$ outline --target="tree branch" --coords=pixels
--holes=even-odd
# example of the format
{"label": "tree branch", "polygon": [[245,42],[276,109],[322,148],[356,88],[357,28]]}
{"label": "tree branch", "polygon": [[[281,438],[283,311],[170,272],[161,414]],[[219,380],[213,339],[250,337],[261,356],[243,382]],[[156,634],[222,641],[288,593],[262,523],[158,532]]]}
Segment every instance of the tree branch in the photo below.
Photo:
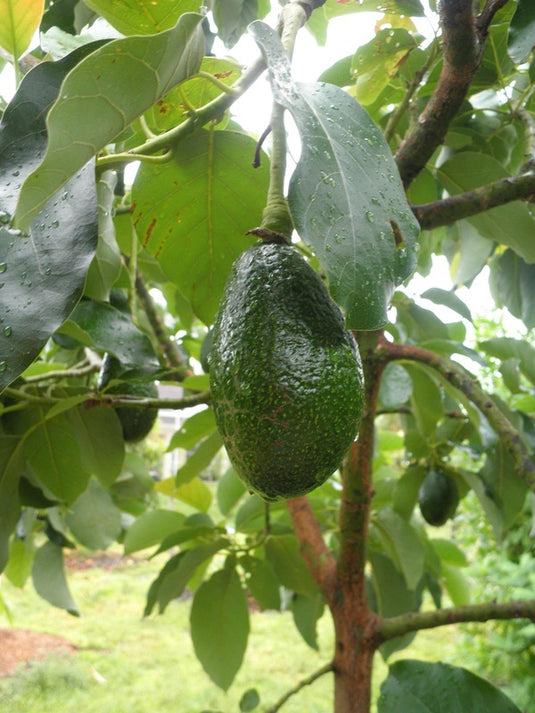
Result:
{"label": "tree branch", "polygon": [[395,157],[404,185],[408,186],[425,165],[444,138],[452,121],[462,104],[479,65],[483,47],[482,37],[477,35],[472,9],[472,0],[443,0],[440,4],[440,17],[442,30],[443,62],[442,70],[435,89],[421,115],[406,135],[399,148]]}
{"label": "tree branch", "polygon": [[306,686],[311,684],[325,674],[333,671],[333,665],[332,662],[326,664],[306,678],[301,680],[296,686],[289,690],[272,706],[266,709],[265,713],[277,713],[280,709],[290,698],[301,690]]}
{"label": "tree branch", "polygon": [[378,624],[377,636],[380,643],[411,632],[464,622],[485,622],[491,620],[505,620],[525,618],[535,621],[535,600],[527,600],[502,603],[493,602],[481,604],[458,606],[430,611],[410,612],[394,617],[382,619]]}
{"label": "tree branch", "polygon": [[386,360],[410,360],[423,363],[435,370],[471,401],[484,414],[492,428],[497,434],[513,459],[517,473],[531,490],[535,492],[535,464],[519,433],[491,398],[481,387],[477,381],[452,361],[420,347],[389,342],[383,336],[380,341],[380,347]]}
{"label": "tree branch", "polygon": [[328,600],[332,599],[334,588],[334,580],[336,563],[333,555],[325,543],[319,523],[313,512],[309,500],[304,495],[290,500],[286,502],[300,546],[301,553],[315,582]]}
{"label": "tree branch", "polygon": [[441,226],[450,224],[458,220],[469,217],[515,200],[535,201],[535,172],[531,171],[522,175],[501,179],[484,186],[440,200],[411,207],[419,223],[421,228],[428,230]]}

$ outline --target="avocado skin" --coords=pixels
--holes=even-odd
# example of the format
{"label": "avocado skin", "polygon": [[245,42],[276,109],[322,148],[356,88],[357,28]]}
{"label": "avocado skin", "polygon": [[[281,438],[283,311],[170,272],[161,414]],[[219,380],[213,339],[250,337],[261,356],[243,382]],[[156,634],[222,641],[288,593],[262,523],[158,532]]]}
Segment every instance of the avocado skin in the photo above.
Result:
{"label": "avocado skin", "polygon": [[363,402],[363,380],[361,362],[356,343],[351,333],[345,330],[343,315],[331,298],[322,280],[292,246],[278,243],[262,243],[245,250],[233,265],[215,321],[209,358],[212,402],[217,424],[232,464],[249,489],[269,501],[301,495],[319,486],[337,469],[357,433]]}
{"label": "avocado skin", "polygon": [[426,522],[433,526],[441,526],[455,514],[459,501],[459,494],[457,485],[454,479],[446,474],[440,469],[431,469],[425,475],[419,490],[418,496],[418,500],[421,513]]}

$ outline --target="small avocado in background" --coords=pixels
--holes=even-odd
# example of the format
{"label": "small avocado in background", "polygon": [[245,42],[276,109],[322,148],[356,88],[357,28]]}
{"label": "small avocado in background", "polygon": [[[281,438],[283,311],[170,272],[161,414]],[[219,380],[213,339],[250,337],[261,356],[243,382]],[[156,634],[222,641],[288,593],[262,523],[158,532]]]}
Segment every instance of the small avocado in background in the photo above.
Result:
{"label": "small avocado in background", "polygon": [[363,404],[364,389],[360,357],[353,335],[345,329],[343,316],[320,277],[290,244],[263,242],[245,250],[234,264],[225,288],[213,329],[209,361],[212,407],[232,465],[249,489],[269,501],[301,495],[319,486],[338,468],[357,433]]}
{"label": "small avocado in background", "polygon": [[427,523],[433,526],[439,526],[443,525],[455,514],[459,501],[459,494],[458,487],[453,477],[446,474],[441,468],[434,468],[427,471],[419,490],[418,497],[419,508],[423,517]]}
{"label": "small avocado in background", "polygon": [[[117,379],[124,370],[119,360],[107,352],[104,356],[96,387],[100,390],[106,389],[106,393],[112,395],[119,395],[138,399],[145,398],[158,398],[158,392],[156,384],[152,382],[148,383],[122,382],[106,388],[112,379]],[[120,421],[125,442],[133,443],[143,440],[153,428],[158,415],[158,409],[141,407],[124,407],[118,406],[113,408]]]}

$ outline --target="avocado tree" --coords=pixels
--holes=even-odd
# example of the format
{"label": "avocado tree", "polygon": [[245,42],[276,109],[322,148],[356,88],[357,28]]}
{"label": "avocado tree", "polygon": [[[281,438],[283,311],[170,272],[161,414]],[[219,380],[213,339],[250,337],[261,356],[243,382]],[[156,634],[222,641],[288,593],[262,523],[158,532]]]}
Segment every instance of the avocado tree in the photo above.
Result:
{"label": "avocado tree", "polygon": [[[454,518],[459,502],[472,490],[498,541],[520,516],[535,485],[535,351],[527,339],[505,335],[475,342],[469,288],[476,279],[489,285],[494,304],[523,322],[526,332],[535,325],[535,90],[535,9],[530,0],[345,0],[303,0],[271,5],[267,0],[153,1],[64,0],[33,2],[2,0],[1,61],[13,64],[18,89],[3,111],[0,133],[0,568],[16,586],[31,578],[38,593],[54,605],[78,613],[63,572],[63,550],[78,545],[99,550],[121,541],[128,553],[154,548],[166,562],[148,591],[145,613],[161,612],[188,587],[192,591],[191,634],[197,656],[214,684],[228,690],[245,656],[249,627],[249,597],[263,610],[289,607],[302,637],[315,648],[317,621],[328,607],[336,638],[326,664],[306,680],[333,675],[335,713],[369,713],[372,660],[408,646],[417,631],[463,622],[535,618],[535,600],[471,603],[461,567],[466,557],[453,542],[432,532]],[[231,466],[213,489],[199,476],[224,446],[211,403],[209,370],[214,339],[220,357],[228,323],[222,318],[211,332],[232,264],[258,241],[289,250],[307,270],[289,267],[294,283],[317,271],[358,344],[364,381],[351,381],[363,403],[358,433],[335,473],[305,495],[288,490],[270,503],[250,492]],[[519,710],[500,690],[460,667],[406,660],[393,664],[380,692],[378,712],[482,710],[499,713]],[[376,12],[374,37],[304,84],[292,79],[292,56],[300,51],[299,34],[310,33],[321,46],[338,17]],[[150,432],[157,410],[193,408],[168,445],[190,455],[172,476],[153,482],[135,443]],[[262,137],[253,137],[233,113],[233,105],[267,72],[273,105]],[[293,369],[311,351],[298,322],[280,339]],[[355,415],[345,400],[321,397],[312,416],[344,424]],[[259,50],[246,68],[226,56],[246,32]],[[303,458],[302,429],[292,430],[297,413],[289,409],[287,463]],[[410,277],[432,275],[438,260],[449,265],[451,290],[427,285]],[[286,168],[288,116],[295,122],[301,153],[294,168]],[[272,299],[266,287],[249,296],[246,285],[236,308],[244,312]],[[499,398],[477,378],[490,370],[501,381]],[[247,334],[242,350],[265,338],[261,324]],[[177,398],[162,397],[153,383],[180,387]],[[308,469],[330,444],[321,442],[306,461]],[[258,705],[254,694],[243,699],[243,711]],[[37,27],[40,47],[26,53]],[[271,357],[277,371],[284,360],[276,350]],[[269,709],[277,711],[301,684]],[[240,342],[240,313],[231,324]],[[213,398],[232,398],[218,386]]]}

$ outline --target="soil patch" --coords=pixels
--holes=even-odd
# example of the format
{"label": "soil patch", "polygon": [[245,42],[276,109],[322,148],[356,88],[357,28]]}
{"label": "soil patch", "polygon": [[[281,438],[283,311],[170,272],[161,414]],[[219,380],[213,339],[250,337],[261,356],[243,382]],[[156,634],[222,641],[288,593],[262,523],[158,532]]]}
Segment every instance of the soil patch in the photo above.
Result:
{"label": "soil patch", "polygon": [[10,675],[21,664],[29,661],[42,659],[53,653],[73,654],[77,649],[62,636],[20,629],[6,628],[0,628],[0,676]]}

